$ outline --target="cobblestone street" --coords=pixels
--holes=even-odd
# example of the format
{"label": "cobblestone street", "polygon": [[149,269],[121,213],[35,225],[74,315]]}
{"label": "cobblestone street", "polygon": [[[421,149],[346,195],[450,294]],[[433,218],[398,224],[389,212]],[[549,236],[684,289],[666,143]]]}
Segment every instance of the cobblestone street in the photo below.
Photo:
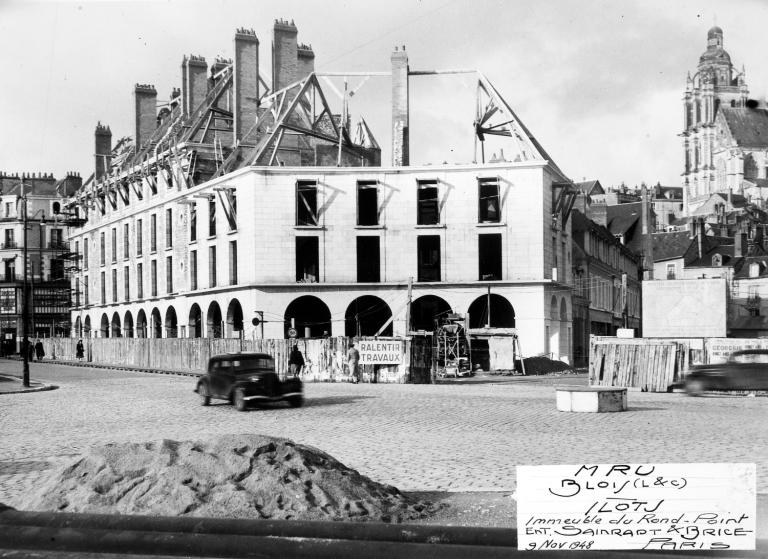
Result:
{"label": "cobblestone street", "polygon": [[[768,398],[735,396],[688,397],[684,394],[629,393],[629,412],[617,414],[570,414],[556,411],[553,384],[575,383],[573,378],[542,379],[522,378],[497,383],[437,385],[306,384],[307,406],[296,410],[281,405],[240,413],[224,403],[200,407],[192,378],[131,372],[34,364],[31,378],[58,385],[60,389],[46,392],[0,395],[0,501],[12,505],[54,464],[95,444],[116,441],[142,441],[161,438],[190,439],[225,433],[260,433],[284,437],[320,448],[364,474],[404,490],[447,491],[503,491],[515,489],[515,465],[629,462],[757,462],[758,492],[768,494]],[[18,363],[1,361],[0,371],[17,373]]]}

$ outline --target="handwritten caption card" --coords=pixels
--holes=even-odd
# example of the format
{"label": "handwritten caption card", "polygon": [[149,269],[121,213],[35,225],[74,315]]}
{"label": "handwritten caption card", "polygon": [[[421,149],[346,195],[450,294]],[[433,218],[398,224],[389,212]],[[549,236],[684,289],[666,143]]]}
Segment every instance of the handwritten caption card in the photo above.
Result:
{"label": "handwritten caption card", "polygon": [[754,550],[756,523],[756,464],[697,464],[613,464],[560,466],[517,466],[517,508],[518,548],[526,550],[610,550],[633,549],[674,550]]}

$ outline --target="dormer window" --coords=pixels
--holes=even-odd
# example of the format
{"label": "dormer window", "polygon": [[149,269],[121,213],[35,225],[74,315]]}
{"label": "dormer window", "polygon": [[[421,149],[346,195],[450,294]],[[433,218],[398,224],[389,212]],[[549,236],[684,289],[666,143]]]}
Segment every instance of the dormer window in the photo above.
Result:
{"label": "dormer window", "polygon": [[750,264],[749,269],[749,277],[754,278],[759,277],[760,273],[760,264],[756,262]]}
{"label": "dormer window", "polygon": [[718,254],[716,254],[712,256],[712,266],[714,267],[718,266],[722,266],[722,255]]}

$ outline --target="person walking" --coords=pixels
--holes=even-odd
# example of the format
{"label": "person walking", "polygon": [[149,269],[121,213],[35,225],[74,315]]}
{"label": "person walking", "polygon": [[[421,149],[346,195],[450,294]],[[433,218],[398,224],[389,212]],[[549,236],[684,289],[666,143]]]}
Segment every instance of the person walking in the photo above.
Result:
{"label": "person walking", "polygon": [[78,360],[82,360],[84,356],[84,348],[82,339],[79,339],[76,346],[76,357]]}
{"label": "person walking", "polygon": [[300,375],[305,364],[303,356],[297,345],[293,345],[293,346],[289,355],[289,366],[291,374],[294,378]]}
{"label": "person walking", "polygon": [[352,378],[351,382],[355,384],[359,382],[359,351],[355,347],[354,342],[352,342],[349,349],[347,353],[347,357],[349,372]]}
{"label": "person walking", "polygon": [[40,339],[38,338],[35,343],[34,348],[36,356],[37,361],[38,361],[42,360],[45,355],[45,353],[43,345]]}

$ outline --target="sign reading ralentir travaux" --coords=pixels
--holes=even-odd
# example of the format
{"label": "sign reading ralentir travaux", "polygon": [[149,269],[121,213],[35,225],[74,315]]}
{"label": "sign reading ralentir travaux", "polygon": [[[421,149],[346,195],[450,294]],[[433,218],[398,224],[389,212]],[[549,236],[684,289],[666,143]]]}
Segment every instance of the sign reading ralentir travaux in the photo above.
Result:
{"label": "sign reading ralentir travaux", "polygon": [[517,521],[519,550],[609,550],[632,549],[667,550],[754,550],[756,523],[756,464],[627,464],[552,466],[517,466]]}
{"label": "sign reading ralentir travaux", "polygon": [[403,358],[403,340],[360,340],[358,344],[358,349],[360,356],[360,365],[373,364],[400,364]]}

